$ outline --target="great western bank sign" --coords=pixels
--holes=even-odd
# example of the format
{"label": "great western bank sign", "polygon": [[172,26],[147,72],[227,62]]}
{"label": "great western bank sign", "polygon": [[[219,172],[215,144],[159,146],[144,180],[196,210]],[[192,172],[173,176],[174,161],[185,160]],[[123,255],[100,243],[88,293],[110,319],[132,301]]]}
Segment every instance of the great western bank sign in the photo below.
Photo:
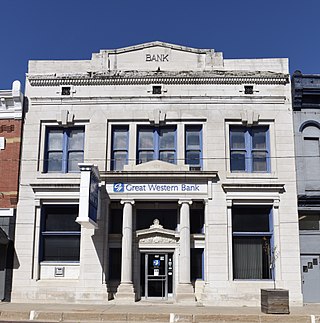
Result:
{"label": "great western bank sign", "polygon": [[108,192],[117,193],[121,194],[122,193],[153,193],[157,194],[166,193],[168,194],[173,193],[207,193],[207,184],[201,184],[179,183],[149,183],[145,184],[141,183],[129,183],[117,182],[112,184],[107,185]]}

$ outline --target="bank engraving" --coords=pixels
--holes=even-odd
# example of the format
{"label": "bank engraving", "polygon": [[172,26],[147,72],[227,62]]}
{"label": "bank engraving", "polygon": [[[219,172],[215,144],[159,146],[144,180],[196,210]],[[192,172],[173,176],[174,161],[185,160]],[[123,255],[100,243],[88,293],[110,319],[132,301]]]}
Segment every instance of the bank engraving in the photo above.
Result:
{"label": "bank engraving", "polygon": [[169,54],[146,54],[146,62],[169,62]]}

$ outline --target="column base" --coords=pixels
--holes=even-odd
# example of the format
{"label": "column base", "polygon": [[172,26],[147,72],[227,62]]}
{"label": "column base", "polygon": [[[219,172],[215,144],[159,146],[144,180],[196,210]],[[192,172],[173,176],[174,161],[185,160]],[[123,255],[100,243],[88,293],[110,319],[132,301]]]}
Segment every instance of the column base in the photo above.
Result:
{"label": "column base", "polygon": [[122,304],[125,303],[134,303],[136,299],[135,294],[134,288],[132,283],[121,283],[118,288],[115,298],[116,303]]}
{"label": "column base", "polygon": [[177,286],[176,295],[176,302],[179,303],[195,303],[196,301],[196,300],[193,287],[191,283],[189,284],[180,284]]}

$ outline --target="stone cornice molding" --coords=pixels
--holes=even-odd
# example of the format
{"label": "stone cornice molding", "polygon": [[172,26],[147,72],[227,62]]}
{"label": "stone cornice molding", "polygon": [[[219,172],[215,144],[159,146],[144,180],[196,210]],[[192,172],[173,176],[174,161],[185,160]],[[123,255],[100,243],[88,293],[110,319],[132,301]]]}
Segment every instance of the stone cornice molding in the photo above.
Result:
{"label": "stone cornice molding", "polygon": [[229,208],[234,204],[241,204],[243,203],[248,204],[255,203],[260,203],[264,204],[269,203],[278,207],[280,199],[280,194],[285,193],[285,185],[276,183],[272,184],[251,183],[247,184],[243,183],[223,183],[222,187],[226,194],[227,206]]}
{"label": "stone cornice molding", "polygon": [[116,49],[106,49],[100,50],[100,54],[105,52],[115,54],[124,53],[152,47],[160,46],[166,48],[184,51],[185,52],[190,52],[198,54],[205,54],[208,52],[216,52],[212,49],[201,49],[184,46],[158,41],[152,41],[154,42],[149,42],[135,45]]}
{"label": "stone cornice molding", "polygon": [[100,171],[100,176],[101,180],[112,183],[116,181],[120,181],[137,179],[141,180],[142,179],[147,180],[162,179],[160,180],[165,181],[173,182],[178,180],[182,181],[189,180],[194,180],[202,182],[205,182],[209,179],[216,181],[218,180],[218,172],[212,171],[167,171],[161,170],[159,171]]}
{"label": "stone cornice molding", "polygon": [[100,73],[93,74],[89,73],[80,75],[73,75],[69,74],[63,75],[28,75],[28,79],[31,86],[50,86],[73,85],[79,86],[126,85],[148,85],[152,84],[181,85],[186,85],[226,84],[232,85],[237,84],[259,84],[284,85],[289,83],[289,75],[280,73],[264,72],[248,72],[226,71],[213,71],[191,72],[126,72],[116,71],[114,72]]}
{"label": "stone cornice molding", "polygon": [[285,191],[284,186],[286,185],[282,184],[255,184],[251,184],[235,183],[237,184],[231,183],[225,183],[221,185],[223,189],[226,193],[231,193],[238,192],[236,193],[245,192],[263,192],[278,193],[282,193]]}
{"label": "stone cornice molding", "polygon": [[[117,104],[121,105],[126,104],[158,104],[160,99],[156,97],[138,95],[134,97],[133,96],[127,97],[123,96],[93,97],[68,97],[61,99],[61,97],[46,96],[42,97],[29,97],[33,106],[38,105],[44,105],[49,106],[54,105],[65,106],[67,107],[71,105],[82,105],[113,104]],[[277,96],[273,95],[267,96],[259,96],[255,95],[251,96],[242,96],[227,96],[161,96],[161,104],[179,104],[183,103],[186,104],[190,103],[195,104],[224,104],[228,105],[241,104],[285,104],[287,101],[285,96]]]}
{"label": "stone cornice molding", "polygon": [[75,184],[67,183],[69,184],[55,183],[31,183],[30,185],[34,193],[35,200],[46,200],[54,201],[69,200],[78,201],[80,194],[80,184]]}

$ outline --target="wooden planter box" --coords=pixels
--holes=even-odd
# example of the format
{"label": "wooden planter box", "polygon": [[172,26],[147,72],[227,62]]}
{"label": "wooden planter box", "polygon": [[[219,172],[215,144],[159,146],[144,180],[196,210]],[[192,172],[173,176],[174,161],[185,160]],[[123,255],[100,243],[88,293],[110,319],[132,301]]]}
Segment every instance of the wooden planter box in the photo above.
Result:
{"label": "wooden planter box", "polygon": [[261,310],[263,313],[270,314],[289,314],[289,291],[284,289],[261,289]]}

